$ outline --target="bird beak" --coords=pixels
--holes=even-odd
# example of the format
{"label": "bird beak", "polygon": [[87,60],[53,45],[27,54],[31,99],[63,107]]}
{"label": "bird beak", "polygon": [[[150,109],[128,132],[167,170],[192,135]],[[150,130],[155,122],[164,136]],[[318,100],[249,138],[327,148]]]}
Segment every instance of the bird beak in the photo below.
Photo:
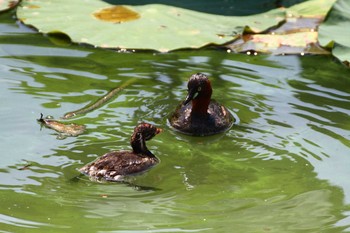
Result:
{"label": "bird beak", "polygon": [[162,132],[163,130],[161,128],[157,128],[156,130],[156,134],[158,134]]}
{"label": "bird beak", "polygon": [[194,89],[190,89],[189,91],[188,89],[188,94],[186,98],[183,103],[183,105],[185,105],[189,103],[189,102],[195,98],[196,92]]}

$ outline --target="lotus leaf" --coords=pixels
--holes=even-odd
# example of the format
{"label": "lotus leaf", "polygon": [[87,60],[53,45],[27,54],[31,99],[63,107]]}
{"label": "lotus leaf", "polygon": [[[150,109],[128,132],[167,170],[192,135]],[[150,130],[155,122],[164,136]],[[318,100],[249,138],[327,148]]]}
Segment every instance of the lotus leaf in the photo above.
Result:
{"label": "lotus leaf", "polygon": [[337,0],[312,0],[297,4],[287,9],[288,16],[301,17],[306,17],[311,18],[309,17],[316,18],[314,17],[322,18],[326,15],[336,1]]}
{"label": "lotus leaf", "polygon": [[[324,18],[327,12],[335,1],[310,1],[302,4],[298,4],[292,7],[287,10],[287,16],[285,22],[280,26],[262,34],[244,34],[241,38],[226,46],[228,48],[236,52],[246,52],[252,54],[256,54],[256,52],[278,54],[329,54],[329,51],[322,48],[318,45],[318,34],[317,29],[319,25]],[[255,53],[251,53],[252,49]]]}
{"label": "lotus leaf", "polygon": [[287,9],[283,8],[274,9],[265,13],[248,16],[227,16],[204,13],[177,7],[158,4],[153,4],[133,6],[129,5],[118,6],[97,0],[24,0],[17,10],[17,16],[23,23],[33,26],[43,33],[59,32],[68,35],[73,42],[91,44],[98,47],[128,49],[150,49],[164,52],[184,48],[198,48],[210,44],[223,44],[231,41],[244,32],[260,33],[283,22],[288,14],[315,16],[324,15],[330,8],[334,0],[313,0],[295,5]]}
{"label": "lotus leaf", "polygon": [[350,13],[350,0],[338,0],[334,5],[328,14],[325,21],[320,25],[319,30],[319,41],[322,46],[325,46],[333,49],[332,51],[333,55],[343,62],[349,65],[350,59]]}
{"label": "lotus leaf", "polygon": [[264,53],[281,54],[304,54],[308,53],[317,54],[326,54],[330,53],[316,46],[317,38],[317,32],[312,31],[310,32],[298,32],[290,34],[284,34],[280,35],[276,34],[265,34],[247,35],[227,46],[230,49],[236,52],[250,52],[251,50]]}
{"label": "lotus leaf", "polygon": [[0,11],[4,11],[14,8],[19,2],[19,0],[0,0]]}

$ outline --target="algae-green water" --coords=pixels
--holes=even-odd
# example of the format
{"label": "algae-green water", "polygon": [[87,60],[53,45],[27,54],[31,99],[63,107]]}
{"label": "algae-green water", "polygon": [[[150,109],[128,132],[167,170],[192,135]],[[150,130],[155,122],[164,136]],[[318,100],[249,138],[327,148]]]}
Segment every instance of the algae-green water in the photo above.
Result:
{"label": "algae-green water", "polygon": [[[76,45],[64,46],[55,45],[48,38],[19,25],[8,14],[1,18],[0,31],[0,232],[262,232],[347,232],[350,225],[350,71],[330,56],[279,56],[234,54],[219,50],[178,51],[165,54],[146,52],[122,53]],[[168,125],[167,118],[186,95],[187,81],[191,74],[201,72],[209,74],[213,88],[213,98],[224,105],[239,117],[240,121],[225,133],[209,137],[189,137],[176,132]],[[111,150],[130,149],[129,142],[134,126],[141,121],[152,123],[165,130],[146,145],[161,160],[160,164],[143,174],[132,178],[129,183],[98,183],[79,175],[78,168]],[[57,132],[40,126],[37,121],[41,113],[59,119],[67,112],[79,109],[93,102],[130,79],[135,79],[112,100],[93,111],[65,121],[86,125],[87,131],[82,135],[60,139]]]}

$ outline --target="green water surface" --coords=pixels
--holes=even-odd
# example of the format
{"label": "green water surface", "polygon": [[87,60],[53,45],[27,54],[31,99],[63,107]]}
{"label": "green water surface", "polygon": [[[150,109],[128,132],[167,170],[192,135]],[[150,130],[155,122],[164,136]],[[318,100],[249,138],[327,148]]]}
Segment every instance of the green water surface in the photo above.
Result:
{"label": "green water surface", "polygon": [[[59,46],[51,43],[49,39],[15,22],[10,12],[0,17],[0,232],[236,232],[240,233],[261,232],[350,232],[350,71],[331,57],[323,56],[278,56],[233,54],[218,50],[183,51],[162,54],[146,52],[124,53],[75,45]],[[208,137],[189,137],[173,131],[166,120],[169,115],[186,95],[186,84],[190,75],[197,72],[209,74],[214,90],[212,96],[239,117],[240,121],[224,134]],[[149,149],[161,160],[160,164],[141,176],[133,177],[129,183],[97,183],[79,175],[77,169],[110,150],[129,149],[129,141],[134,125],[145,120],[165,130],[148,143]],[[65,113],[82,107],[98,99],[112,89],[132,78],[136,79],[114,99],[92,112],[76,117],[68,122],[87,125],[87,132],[79,136],[59,140],[55,131],[42,127],[35,121],[42,113],[58,119]]]}

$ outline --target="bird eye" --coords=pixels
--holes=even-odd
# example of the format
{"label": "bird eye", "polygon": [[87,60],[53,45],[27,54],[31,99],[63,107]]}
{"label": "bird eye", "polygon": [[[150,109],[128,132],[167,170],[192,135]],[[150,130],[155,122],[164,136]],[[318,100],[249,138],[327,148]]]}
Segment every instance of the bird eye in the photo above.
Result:
{"label": "bird eye", "polygon": [[201,87],[198,87],[197,92],[200,92],[201,91]]}

